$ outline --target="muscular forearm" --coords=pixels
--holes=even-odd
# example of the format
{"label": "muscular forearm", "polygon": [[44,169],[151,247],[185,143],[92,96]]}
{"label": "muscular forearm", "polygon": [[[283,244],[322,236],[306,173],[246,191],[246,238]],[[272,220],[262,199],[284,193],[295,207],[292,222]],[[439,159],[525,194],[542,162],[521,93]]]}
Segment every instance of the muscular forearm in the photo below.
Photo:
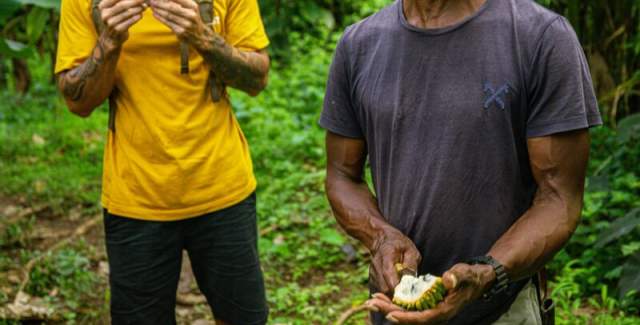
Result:
{"label": "muscular forearm", "polygon": [[76,114],[85,117],[87,116],[110,95],[114,86],[115,71],[120,51],[120,47],[113,46],[110,42],[106,41],[104,37],[100,37],[91,55],[80,65],[70,70],[61,73],[58,77],[58,86],[61,91],[70,110]]}
{"label": "muscular forearm", "polygon": [[541,138],[528,140],[531,168],[538,187],[533,204],[492,247],[489,254],[503,264],[512,280],[524,278],[534,273],[554,256],[567,242],[577,227],[581,214],[584,185],[589,149],[589,135],[585,129]]}
{"label": "muscular forearm", "polygon": [[227,43],[222,36],[216,33],[209,28],[204,28],[204,32],[197,36],[193,43],[217,77],[221,79],[225,84],[234,88],[244,91],[253,96],[261,92],[266,86],[269,67],[269,60],[266,53],[258,52],[249,52],[240,50]]}
{"label": "muscular forearm", "polygon": [[580,198],[564,198],[556,197],[539,199],[496,243],[491,249],[488,254],[494,257],[504,265],[511,280],[517,280],[527,277],[535,273],[557,253],[567,242],[577,227],[580,213],[581,203]]}
{"label": "muscular forearm", "polygon": [[399,276],[395,264],[402,264],[407,270],[417,271],[421,258],[420,254],[414,243],[399,230],[386,222],[378,208],[377,200],[371,192],[363,178],[363,174],[366,157],[366,142],[362,139],[344,137],[327,131],[326,143],[327,153],[327,168],[326,191],[335,216],[338,222],[348,234],[357,239],[367,247],[371,256],[370,277],[378,291],[390,294],[399,282]]}
{"label": "muscular forearm", "polygon": [[377,206],[377,203],[375,198],[364,181],[358,181],[351,179],[344,175],[336,175],[341,172],[329,171],[327,177],[326,187],[329,200],[335,216],[338,222],[347,233],[361,242],[370,250],[375,250],[376,243],[383,239],[386,233],[390,231],[399,232],[386,222],[383,218]]}

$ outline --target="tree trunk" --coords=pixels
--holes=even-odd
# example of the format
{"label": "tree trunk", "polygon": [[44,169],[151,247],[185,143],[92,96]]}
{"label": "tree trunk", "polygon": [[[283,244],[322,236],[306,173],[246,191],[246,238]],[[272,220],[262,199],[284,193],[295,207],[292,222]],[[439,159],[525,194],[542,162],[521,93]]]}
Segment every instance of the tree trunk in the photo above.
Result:
{"label": "tree trunk", "polygon": [[15,79],[15,87],[16,91],[23,94],[27,92],[30,87],[31,81],[31,77],[27,65],[26,61],[22,59],[16,59],[12,59],[14,81]]}

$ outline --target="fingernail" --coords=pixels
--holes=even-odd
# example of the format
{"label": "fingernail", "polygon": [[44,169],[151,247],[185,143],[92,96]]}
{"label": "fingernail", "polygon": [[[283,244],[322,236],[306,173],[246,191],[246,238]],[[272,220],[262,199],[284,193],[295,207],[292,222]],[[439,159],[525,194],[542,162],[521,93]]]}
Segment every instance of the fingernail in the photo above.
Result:
{"label": "fingernail", "polygon": [[450,278],[452,282],[452,288],[454,289],[456,288],[458,283],[457,278],[453,273],[452,275],[451,273]]}
{"label": "fingernail", "polygon": [[386,319],[394,323],[398,323],[398,320],[390,314],[389,313],[386,317]]}

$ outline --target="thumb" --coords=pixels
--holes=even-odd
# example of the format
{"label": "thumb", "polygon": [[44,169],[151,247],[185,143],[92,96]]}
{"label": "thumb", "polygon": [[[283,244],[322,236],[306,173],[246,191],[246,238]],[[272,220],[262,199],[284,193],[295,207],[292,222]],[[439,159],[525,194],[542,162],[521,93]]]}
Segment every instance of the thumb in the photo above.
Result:
{"label": "thumb", "polygon": [[421,259],[420,253],[415,249],[408,248],[410,249],[405,249],[402,256],[402,265],[407,268],[414,272],[414,273],[418,271],[419,266]]}
{"label": "thumb", "polygon": [[447,291],[452,291],[456,290],[459,286],[461,277],[457,274],[455,270],[450,270],[446,272],[445,272],[442,277],[443,284]]}

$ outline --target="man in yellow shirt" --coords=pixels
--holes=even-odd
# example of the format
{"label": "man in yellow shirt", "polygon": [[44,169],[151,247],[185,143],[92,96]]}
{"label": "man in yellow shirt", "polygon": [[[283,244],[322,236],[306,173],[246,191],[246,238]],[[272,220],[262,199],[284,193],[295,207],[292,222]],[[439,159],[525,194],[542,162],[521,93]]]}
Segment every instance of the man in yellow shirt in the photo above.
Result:
{"label": "man in yellow shirt", "polygon": [[[225,85],[256,95],[266,86],[270,58],[265,50],[269,42],[264,30],[256,0],[214,0],[210,25],[203,21],[198,2],[190,0],[103,0],[98,2],[90,0],[63,0],[62,4],[56,72],[60,89],[70,110],[85,118],[108,97],[112,111],[104,157],[102,202],[104,209],[106,244],[110,267],[111,313],[113,324],[175,324],[175,296],[180,270],[182,249],[188,250],[197,283],[208,300],[218,324],[265,324],[268,314],[256,243],[255,181],[247,142],[232,111]],[[103,27],[96,29],[92,13]],[[209,88],[213,82],[218,93]]]}

